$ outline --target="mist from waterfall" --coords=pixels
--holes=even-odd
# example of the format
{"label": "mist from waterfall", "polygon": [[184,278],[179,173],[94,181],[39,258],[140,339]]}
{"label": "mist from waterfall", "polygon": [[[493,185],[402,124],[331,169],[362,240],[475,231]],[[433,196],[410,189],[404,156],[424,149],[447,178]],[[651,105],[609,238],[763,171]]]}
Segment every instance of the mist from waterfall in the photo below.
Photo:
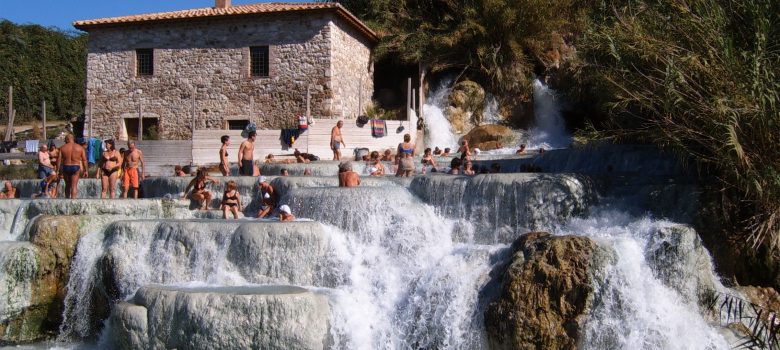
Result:
{"label": "mist from waterfall", "polygon": [[426,126],[425,145],[431,148],[438,147],[443,150],[450,147],[453,151],[457,149],[458,138],[452,129],[452,126],[445,114],[446,109],[449,104],[449,96],[452,90],[453,79],[444,79],[429,95],[423,107],[424,122]]}

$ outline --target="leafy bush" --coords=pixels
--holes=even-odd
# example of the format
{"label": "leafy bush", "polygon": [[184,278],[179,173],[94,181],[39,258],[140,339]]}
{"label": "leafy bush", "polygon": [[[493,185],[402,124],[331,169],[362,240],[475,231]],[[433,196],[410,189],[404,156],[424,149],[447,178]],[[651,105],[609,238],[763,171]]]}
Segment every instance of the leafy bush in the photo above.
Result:
{"label": "leafy bush", "polygon": [[772,249],[780,245],[780,120],[780,41],[780,2],[768,0],[738,0],[734,1],[702,0],[681,1],[663,0],[625,1],[599,6],[592,14],[590,27],[579,46],[585,65],[578,73],[579,87],[601,102],[607,117],[595,123],[602,137],[620,140],[645,141],[672,148],[692,157],[717,178],[723,193],[723,211],[734,228],[747,228],[745,238],[753,247],[767,242]]}

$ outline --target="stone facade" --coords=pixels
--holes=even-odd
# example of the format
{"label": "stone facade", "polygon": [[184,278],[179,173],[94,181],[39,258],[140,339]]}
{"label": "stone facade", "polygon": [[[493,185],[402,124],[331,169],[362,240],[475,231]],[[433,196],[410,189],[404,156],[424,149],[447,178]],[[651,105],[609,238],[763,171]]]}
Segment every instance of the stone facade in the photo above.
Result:
{"label": "stone facade", "polygon": [[[372,42],[333,12],[321,12],[279,13],[250,16],[228,16],[217,18],[197,18],[185,20],[121,24],[91,28],[88,47],[87,74],[87,97],[92,116],[92,134],[97,137],[127,137],[125,118],[157,118],[160,137],[166,139],[190,139],[193,129],[223,129],[229,120],[250,120],[262,128],[278,129],[296,125],[295,116],[305,113],[307,87],[311,93],[311,115],[319,117],[357,117],[361,95],[363,107],[373,93],[371,53]],[[269,50],[269,77],[253,77],[250,73],[249,46],[267,46]],[[136,49],[153,49],[154,74],[150,76],[137,76]]]}

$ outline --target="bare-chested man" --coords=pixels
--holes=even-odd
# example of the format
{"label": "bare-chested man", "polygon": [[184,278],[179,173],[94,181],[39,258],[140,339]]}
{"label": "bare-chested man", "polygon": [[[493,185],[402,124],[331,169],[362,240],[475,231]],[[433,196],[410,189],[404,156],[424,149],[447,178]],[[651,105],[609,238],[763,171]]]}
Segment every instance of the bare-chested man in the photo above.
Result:
{"label": "bare-chested man", "polygon": [[330,145],[333,152],[333,160],[340,160],[341,154],[341,148],[346,146],[343,140],[343,135],[342,137],[341,129],[343,125],[343,121],[339,120],[336,125],[332,128],[331,135]]}
{"label": "bare-chested man", "polygon": [[54,171],[54,167],[51,162],[50,157],[49,151],[47,145],[44,144],[40,146],[38,154],[38,160],[39,164],[37,172],[39,179],[44,179]]}
{"label": "bare-chested man", "polygon": [[254,176],[254,164],[253,159],[254,147],[254,143],[256,139],[256,131],[252,131],[248,133],[248,137],[245,141],[241,143],[238,153],[238,157],[239,169],[240,175],[247,176]]}
{"label": "bare-chested man", "polygon": [[74,136],[70,134],[65,137],[65,143],[60,149],[59,172],[65,181],[65,194],[67,198],[73,199],[77,198],[77,192],[78,182],[80,175],[87,176],[88,169],[86,153],[84,148],[74,142]]}
{"label": "bare-chested man", "polygon": [[[133,198],[138,199],[140,183],[145,177],[145,165],[142,151],[136,147],[136,143],[133,141],[128,141],[128,148],[129,148],[124,156],[123,191],[123,198],[127,199],[130,187],[134,188]],[[140,180],[139,179],[139,174],[138,170],[139,162],[141,167]]]}
{"label": "bare-chested man", "polygon": [[343,163],[339,165],[339,172],[338,176],[339,180],[339,187],[356,187],[360,185],[360,178],[358,174],[354,172],[350,163]]}

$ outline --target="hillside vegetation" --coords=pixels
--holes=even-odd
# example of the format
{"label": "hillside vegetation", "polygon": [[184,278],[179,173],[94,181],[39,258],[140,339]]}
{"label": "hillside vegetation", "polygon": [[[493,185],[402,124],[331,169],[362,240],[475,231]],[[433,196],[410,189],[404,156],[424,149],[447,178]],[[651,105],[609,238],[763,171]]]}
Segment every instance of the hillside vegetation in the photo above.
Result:
{"label": "hillside vegetation", "polygon": [[0,20],[0,101],[2,120],[6,119],[7,93],[9,85],[14,86],[14,108],[17,112],[15,122],[22,122],[37,118],[41,115],[41,101],[45,99],[47,104],[47,118],[54,119],[76,116],[83,114],[86,74],[86,34],[67,33],[58,30],[37,25],[18,25],[6,20]]}

